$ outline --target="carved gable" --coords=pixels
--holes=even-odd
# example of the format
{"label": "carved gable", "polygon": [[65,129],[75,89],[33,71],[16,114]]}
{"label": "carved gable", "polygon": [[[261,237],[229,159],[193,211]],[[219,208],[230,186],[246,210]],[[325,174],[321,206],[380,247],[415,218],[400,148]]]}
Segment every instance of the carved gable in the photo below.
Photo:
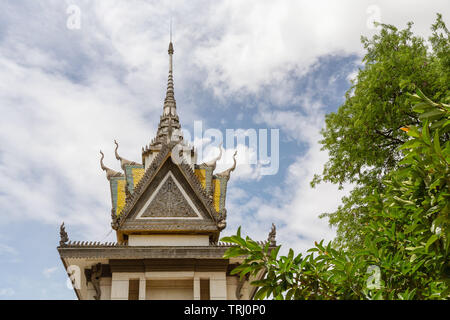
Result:
{"label": "carved gable", "polygon": [[118,229],[119,234],[175,233],[193,233],[210,234],[215,240],[219,232],[217,213],[214,209],[212,199],[208,198],[197,177],[189,166],[176,164],[172,161],[170,150],[167,154],[163,149],[165,154],[155,160],[145,174],[140,184],[135,190],[134,199],[129,203]]}
{"label": "carved gable", "polygon": [[181,185],[174,176],[171,171],[169,171],[143,207],[137,215],[136,219],[144,219],[148,218],[161,219],[178,219],[182,218],[195,219],[202,219],[201,215]]}

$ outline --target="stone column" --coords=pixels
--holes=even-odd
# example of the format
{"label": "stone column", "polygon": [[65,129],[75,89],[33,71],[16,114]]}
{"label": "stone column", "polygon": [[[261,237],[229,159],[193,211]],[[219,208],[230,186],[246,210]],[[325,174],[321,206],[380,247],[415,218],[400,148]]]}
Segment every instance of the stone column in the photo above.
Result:
{"label": "stone column", "polygon": [[193,299],[196,300],[200,300],[200,278],[198,277],[194,277],[193,290]]}
{"label": "stone column", "polygon": [[227,298],[226,276],[225,272],[221,273],[212,273],[210,279],[210,299],[213,300],[226,300]]}
{"label": "stone column", "polygon": [[128,300],[129,286],[129,278],[122,275],[118,275],[117,273],[113,273],[112,275],[111,294],[111,300]]}
{"label": "stone column", "polygon": [[140,278],[139,287],[139,300],[146,300],[146,280],[145,276],[141,276]]}

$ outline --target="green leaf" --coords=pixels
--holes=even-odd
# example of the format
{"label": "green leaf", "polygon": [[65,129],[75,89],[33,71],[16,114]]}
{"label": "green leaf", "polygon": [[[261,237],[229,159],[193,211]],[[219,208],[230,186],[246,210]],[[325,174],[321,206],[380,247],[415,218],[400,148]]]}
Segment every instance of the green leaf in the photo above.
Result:
{"label": "green leaf", "polygon": [[439,131],[437,130],[434,136],[433,141],[434,151],[435,149],[436,153],[442,156],[442,150],[440,144],[439,135]]}
{"label": "green leaf", "polygon": [[423,112],[430,109],[432,107],[428,104],[430,103],[423,102],[422,102],[415,104],[413,107],[413,111],[420,113],[424,113]]}
{"label": "green leaf", "polygon": [[429,120],[433,119],[440,118],[444,115],[444,112],[438,109],[433,109],[433,110],[426,112],[420,115],[419,114],[419,119],[422,120],[428,119]]}
{"label": "green leaf", "polygon": [[407,134],[412,137],[418,138],[420,137],[420,133],[417,128],[418,127],[412,126],[410,126],[408,131]]}
{"label": "green leaf", "polygon": [[425,144],[420,140],[414,139],[406,142],[399,148],[400,150],[405,149],[412,149],[416,148],[420,146],[424,146]]}
{"label": "green leaf", "polygon": [[430,133],[429,131],[428,120],[426,120],[422,130],[423,136],[423,140],[429,145],[431,145]]}
{"label": "green leaf", "polygon": [[255,294],[254,297],[255,300],[261,300],[265,298],[266,296],[266,292],[268,291],[268,287],[261,287],[263,288],[259,288]]}
{"label": "green leaf", "polygon": [[436,236],[435,234],[431,236],[428,240],[425,246],[425,251],[428,252],[429,247],[439,238],[437,234]]}
{"label": "green leaf", "polygon": [[272,249],[271,254],[270,252],[270,257],[274,260],[276,259],[279,251],[281,247],[282,246],[277,246],[276,248]]}

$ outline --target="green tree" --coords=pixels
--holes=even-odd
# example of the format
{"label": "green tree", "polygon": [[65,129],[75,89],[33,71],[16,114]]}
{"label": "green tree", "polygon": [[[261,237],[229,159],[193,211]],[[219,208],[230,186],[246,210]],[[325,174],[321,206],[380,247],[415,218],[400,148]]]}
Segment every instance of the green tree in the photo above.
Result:
{"label": "green tree", "polygon": [[245,256],[243,263],[232,271],[233,274],[240,274],[241,278],[248,274],[255,276],[264,271],[263,279],[251,282],[258,287],[255,299],[273,298],[278,299],[448,299],[450,295],[450,261],[449,257],[450,237],[450,143],[448,136],[450,129],[450,105],[432,102],[419,89],[416,94],[407,96],[420,126],[409,125],[399,128],[395,134],[404,142],[398,149],[402,152],[402,157],[395,169],[390,171],[382,181],[382,193],[375,189],[367,195],[367,211],[372,219],[361,226],[361,233],[364,237],[363,244],[359,248],[345,249],[335,249],[330,242],[325,246],[322,241],[309,250],[306,256],[299,254],[295,257],[292,248],[287,256],[277,256],[281,246],[270,249],[267,243],[264,248],[248,237],[243,238],[239,229],[236,235],[221,240],[237,244],[225,253],[225,258]]}
{"label": "green tree", "polygon": [[440,14],[432,27],[432,35],[429,39],[430,46],[421,38],[412,34],[410,22],[405,30],[399,30],[391,25],[381,24],[382,30],[370,40],[362,36],[362,42],[367,52],[363,60],[364,68],[359,70],[356,81],[348,91],[343,105],[337,111],[326,116],[326,126],[322,131],[322,150],[328,151],[329,158],[320,175],[316,175],[311,183],[312,187],[323,181],[343,185],[347,183],[356,185],[348,196],[342,199],[342,205],[334,212],[322,214],[337,231],[336,244],[343,247],[362,247],[364,238],[363,227],[370,219],[368,201],[374,189],[383,194],[385,186],[382,182],[387,174],[399,167],[399,161],[403,155],[399,147],[407,140],[399,128],[410,125],[418,125],[421,121],[412,109],[412,105],[406,94],[420,87],[425,95],[438,102],[448,96],[450,81],[450,51],[449,32],[444,23]]}

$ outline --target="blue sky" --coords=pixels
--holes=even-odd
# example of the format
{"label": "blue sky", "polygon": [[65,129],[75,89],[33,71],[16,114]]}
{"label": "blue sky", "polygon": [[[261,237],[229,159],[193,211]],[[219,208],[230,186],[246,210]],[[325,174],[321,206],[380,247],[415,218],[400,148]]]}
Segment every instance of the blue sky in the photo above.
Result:
{"label": "blue sky", "polygon": [[[104,150],[106,166],[121,169],[113,154],[115,138],[120,142],[120,154],[130,160],[141,161],[141,149],[154,136],[161,112],[167,79],[169,28],[170,16],[173,22],[175,96],[182,126],[192,132],[194,120],[202,120],[204,129],[213,128],[220,130],[274,128],[280,130],[280,167],[277,175],[261,176],[257,167],[240,162],[230,181],[227,200],[228,226],[223,235],[232,234],[240,224],[245,232],[257,240],[266,240],[272,221],[278,225],[277,239],[284,247],[305,250],[316,240],[333,238],[334,232],[318,214],[335,209],[350,186],[339,192],[336,186],[324,184],[312,190],[308,184],[327,159],[318,142],[326,113],[337,110],[359,68],[364,51],[360,43],[360,35],[372,36],[376,31],[369,22],[375,20],[404,27],[407,21],[415,21],[414,31],[426,37],[438,11],[447,22],[450,15],[448,1],[238,1],[95,1],[59,0],[33,1],[3,0],[0,5],[0,195],[0,299],[75,299],[74,292],[66,287],[66,275],[56,249],[59,239],[59,226],[64,220],[71,240],[114,241],[110,226],[110,199],[108,182],[99,166],[99,149]],[[66,26],[73,13],[67,11],[73,5],[80,9],[80,29],[71,29]],[[205,148],[205,160],[215,152],[212,148]],[[220,161],[218,171],[230,165]]]}

